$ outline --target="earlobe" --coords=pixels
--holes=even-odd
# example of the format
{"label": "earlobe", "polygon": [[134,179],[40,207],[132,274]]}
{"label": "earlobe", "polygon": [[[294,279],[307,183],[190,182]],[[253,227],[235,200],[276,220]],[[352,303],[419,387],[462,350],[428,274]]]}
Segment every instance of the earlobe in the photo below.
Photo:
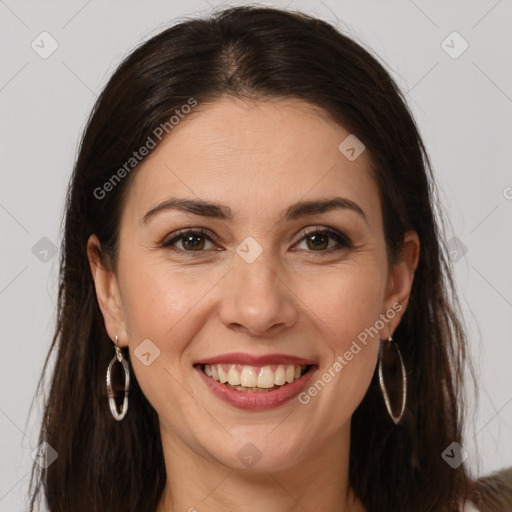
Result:
{"label": "earlobe", "polygon": [[387,329],[381,333],[381,339],[387,339],[390,332],[395,331],[407,307],[414,279],[414,275],[418,265],[420,250],[420,243],[418,235],[415,231],[407,231],[404,236],[404,248],[400,259],[393,267],[390,273],[387,292],[385,302],[386,311],[393,309],[396,313],[396,317],[393,313],[394,320],[389,322],[389,333]]}
{"label": "earlobe", "polygon": [[106,267],[102,258],[101,245],[96,235],[91,235],[88,240],[87,247],[87,254],[94,283],[97,300],[104,319],[105,327],[110,338],[114,341],[118,335],[118,344],[121,346],[127,346],[127,339],[124,318],[121,303],[117,277],[114,271]]}

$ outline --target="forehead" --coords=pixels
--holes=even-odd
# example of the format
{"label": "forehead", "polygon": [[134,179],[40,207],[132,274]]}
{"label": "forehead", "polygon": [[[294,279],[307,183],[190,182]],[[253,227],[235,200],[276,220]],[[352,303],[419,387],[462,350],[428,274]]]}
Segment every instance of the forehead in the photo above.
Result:
{"label": "forehead", "polygon": [[170,197],[200,198],[229,205],[237,220],[274,213],[299,200],[310,200],[341,195],[358,203],[368,215],[378,222],[379,212],[378,190],[369,170],[371,159],[366,149],[354,160],[349,160],[338,147],[351,134],[345,128],[329,120],[318,108],[299,100],[292,99],[256,102],[247,102],[227,97],[212,103],[197,106],[193,114],[176,125],[167,137],[142,163],[137,170],[127,195],[124,215],[140,219],[146,211]]}

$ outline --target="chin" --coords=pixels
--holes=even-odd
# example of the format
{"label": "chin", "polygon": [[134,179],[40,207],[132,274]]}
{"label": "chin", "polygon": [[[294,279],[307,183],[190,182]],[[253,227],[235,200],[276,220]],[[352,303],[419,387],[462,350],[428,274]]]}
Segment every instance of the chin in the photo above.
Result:
{"label": "chin", "polygon": [[266,471],[284,471],[296,465],[302,454],[304,443],[304,436],[297,432],[291,433],[284,428],[281,433],[274,432],[266,424],[264,428],[244,428],[243,434],[236,435],[226,443],[224,438],[222,443],[211,443],[211,439],[204,448],[217,461],[234,470],[251,471],[255,472]]}

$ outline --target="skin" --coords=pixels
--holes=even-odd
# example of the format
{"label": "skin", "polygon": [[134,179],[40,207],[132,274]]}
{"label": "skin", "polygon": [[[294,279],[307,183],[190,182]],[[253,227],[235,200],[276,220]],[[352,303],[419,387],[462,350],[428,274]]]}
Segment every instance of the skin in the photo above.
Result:
{"label": "skin", "polygon": [[[415,232],[406,232],[404,258],[390,268],[386,255],[379,192],[369,172],[370,156],[368,149],[351,162],[337,148],[350,132],[320,115],[311,105],[295,99],[249,103],[227,97],[201,107],[172,130],[171,135],[149,155],[133,177],[122,213],[118,263],[115,272],[103,265],[96,250],[100,242],[92,235],[87,247],[97,295],[109,336],[130,351],[131,368],[147,398],[158,413],[168,481],[157,512],[197,510],[289,512],[299,510],[364,511],[348,485],[350,418],[365,394],[376,366],[379,342],[395,330],[407,305],[419,254],[419,241]],[[195,361],[227,352],[244,352],[253,354],[284,353],[317,360],[319,378],[365,329],[370,327],[395,304],[403,307],[307,405],[294,400],[268,411],[243,411],[219,400],[210,392],[192,365]],[[210,200],[230,207],[234,221],[209,218],[175,210],[162,211],[143,223],[144,214],[170,197]],[[281,217],[286,208],[296,201],[323,199],[337,195],[358,203],[367,219],[350,209],[340,209],[288,221]],[[179,239],[172,248],[161,246],[179,228],[206,228],[218,237],[212,242],[198,234],[199,252]],[[330,237],[318,249],[301,231],[317,227],[338,230],[350,239],[354,248],[343,247]],[[259,257],[250,264],[236,253],[237,246],[249,235],[263,248]],[[161,354],[147,367],[132,353],[144,339],[151,339]],[[248,442],[256,446],[262,458],[248,469],[236,454]]]}

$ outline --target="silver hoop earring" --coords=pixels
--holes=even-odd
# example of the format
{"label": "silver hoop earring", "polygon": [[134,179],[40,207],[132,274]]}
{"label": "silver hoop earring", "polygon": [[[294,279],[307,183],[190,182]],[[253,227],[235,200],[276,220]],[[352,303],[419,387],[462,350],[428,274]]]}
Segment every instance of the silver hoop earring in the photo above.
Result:
{"label": "silver hoop earring", "polygon": [[[406,372],[402,357],[398,346],[392,338],[390,333],[388,340],[381,342],[379,349],[379,359],[378,366],[379,382],[380,386],[388,413],[396,425],[401,421],[405,408],[407,396],[407,381]],[[385,350],[389,350],[394,348],[398,357],[400,365],[402,377],[402,391],[400,411],[398,415],[394,414],[384,380],[383,371],[383,360],[385,356],[384,354]]]}
{"label": "silver hoop earring", "polygon": [[[122,354],[121,349],[117,344],[118,336],[116,336],[115,347],[116,354],[115,354],[108,367],[106,375],[106,382],[110,409],[113,416],[117,421],[121,421],[126,415],[128,408],[128,395],[130,380],[129,364]],[[124,398],[120,413],[117,409],[114,392],[112,386],[112,382],[111,375],[113,366],[116,361],[122,364],[125,376],[124,393]]]}

